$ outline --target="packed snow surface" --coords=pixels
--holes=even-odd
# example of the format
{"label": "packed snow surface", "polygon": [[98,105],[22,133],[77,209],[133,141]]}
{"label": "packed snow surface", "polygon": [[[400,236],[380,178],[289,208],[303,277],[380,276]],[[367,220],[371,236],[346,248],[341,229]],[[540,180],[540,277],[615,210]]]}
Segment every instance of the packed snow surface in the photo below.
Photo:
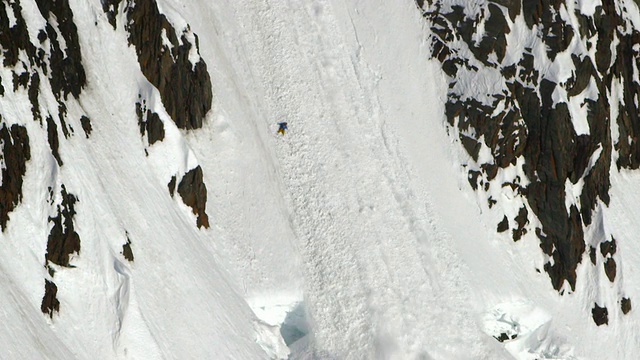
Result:
{"label": "packed snow surface", "polygon": [[[189,57],[206,61],[213,82],[214,102],[202,129],[186,132],[177,128],[166,113],[156,89],[141,75],[133,47],[129,47],[122,24],[114,31],[97,1],[70,0],[79,34],[88,85],[70,114],[88,113],[95,129],[90,139],[78,137],[60,145],[65,163],[58,174],[45,172],[55,161],[47,150],[46,132],[30,119],[30,104],[18,99],[0,99],[3,116],[44,137],[32,140],[32,159],[27,168],[23,202],[12,214],[0,254],[0,287],[3,358],[101,359],[266,359],[271,358],[376,359],[634,359],[640,346],[636,310],[623,317],[619,308],[609,308],[609,326],[596,327],[589,315],[593,299],[584,280],[573,294],[558,295],[541,269],[544,260],[533,237],[515,243],[494,230],[497,214],[486,209],[466,182],[465,153],[448,137],[444,114],[447,82],[437,62],[429,60],[429,30],[412,1],[202,1],[157,0],[160,9],[178,30],[188,25],[199,38],[200,52]],[[61,312],[50,319],[40,313],[48,226],[47,187],[63,184],[78,197],[76,224],[83,250],[71,260],[75,268],[55,269]],[[638,233],[639,197],[640,176],[614,171],[612,204],[597,215],[610,217],[627,239]],[[192,210],[170,196],[166,185],[173,174],[181,174],[198,165],[203,167],[211,229],[196,229]],[[147,148],[140,139],[134,106],[140,94],[165,123],[166,139]],[[621,241],[627,296],[640,300],[640,245]],[[131,239],[136,261],[128,263],[119,254],[127,238]],[[276,134],[277,122],[288,121],[289,131],[283,136]],[[30,0],[21,1],[25,17],[36,5]],[[39,28],[37,17],[28,26]],[[497,341],[503,332],[510,339]]]}

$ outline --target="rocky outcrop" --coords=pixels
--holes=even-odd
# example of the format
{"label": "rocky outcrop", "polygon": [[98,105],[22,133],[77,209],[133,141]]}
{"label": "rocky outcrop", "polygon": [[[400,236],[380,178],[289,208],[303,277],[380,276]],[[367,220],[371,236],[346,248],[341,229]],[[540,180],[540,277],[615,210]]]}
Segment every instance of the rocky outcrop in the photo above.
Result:
{"label": "rocky outcrop", "polygon": [[82,128],[86,136],[86,138],[89,138],[91,134],[92,130],[91,119],[86,116],[82,115],[84,116],[81,116],[80,120]]}
{"label": "rocky outcrop", "polygon": [[632,309],[631,300],[628,298],[622,298],[621,301],[621,309],[623,313],[624,314],[628,314]]}
{"label": "rocky outcrop", "polygon": [[59,154],[59,142],[57,126],[54,120],[49,116],[47,119],[47,127],[48,141],[52,154],[56,160],[58,165],[62,167],[63,163]]}
{"label": "rocky outcrop", "polygon": [[183,201],[186,205],[192,208],[194,214],[197,215],[197,224],[198,228],[209,228],[209,221],[206,212],[207,190],[203,180],[203,173],[201,167],[199,165],[185,174],[184,175],[178,186],[177,190]]}
{"label": "rocky outcrop", "polygon": [[[187,28],[182,33],[178,33],[167,19],[159,10],[155,0],[137,0],[127,2],[126,13],[127,22],[126,27],[129,34],[129,42],[135,47],[141,69],[147,80],[159,90],[163,104],[167,112],[179,128],[188,130],[200,128],[206,113],[211,109],[212,97],[211,83],[206,63],[199,56],[197,36]],[[115,18],[114,12],[118,1],[111,1],[107,3],[107,13]]]}
{"label": "rocky outcrop", "polygon": [[606,325],[608,324],[608,311],[606,307],[601,307],[596,303],[595,303],[593,308],[592,309],[592,316],[594,321],[597,326]]}
{"label": "rocky outcrop", "polygon": [[[49,222],[53,224],[47,242],[47,251],[45,255],[46,264],[51,280],[55,275],[54,265],[65,267],[74,267],[70,262],[71,255],[80,253],[80,238],[74,227],[73,218],[76,214],[74,206],[78,200],[73,194],[67,193],[65,186],[62,185],[60,194],[61,196],[61,204],[57,205],[57,216],[49,218]],[[60,311],[60,304],[57,298],[58,289],[54,281],[45,279],[45,291],[41,306],[42,312],[53,318],[53,314]],[[53,189],[49,188],[50,194],[50,201],[53,206],[54,200],[54,196]]]}
{"label": "rocky outcrop", "polygon": [[[561,15],[572,9],[562,0],[545,0],[538,2],[511,0],[493,0],[451,6],[437,0],[415,2],[433,31],[431,56],[441,62],[443,71],[450,77],[446,116],[452,133],[469,155],[468,178],[473,189],[486,194],[489,208],[502,208],[502,202],[511,201],[513,206],[521,202],[525,204],[516,214],[505,214],[496,229],[505,233],[510,227],[513,240],[519,240],[532,229],[549,261],[544,267],[555,289],[563,293],[565,284],[574,291],[578,280],[576,271],[586,252],[585,229],[594,225],[593,211],[598,207],[609,203],[611,152],[618,151],[617,167],[640,168],[640,148],[636,140],[640,126],[637,113],[638,96],[640,85],[634,78],[639,73],[640,33],[628,24],[613,2],[607,1],[596,7],[594,15],[585,15],[576,9],[570,18]],[[619,268],[611,254],[604,254],[604,272],[610,281],[614,281]],[[611,134],[612,101],[618,102],[617,126],[620,134],[616,140]],[[530,37],[520,37],[517,44],[509,44],[509,35],[515,26],[524,26],[516,31],[530,31]],[[622,101],[611,97],[611,88],[622,83],[624,95]],[[516,201],[497,196],[499,190],[508,186],[512,189]],[[577,199],[567,198],[567,189],[581,189]],[[593,247],[589,257],[594,266],[599,263]],[[489,150],[491,158],[479,157],[481,149]],[[569,75],[559,78],[559,69]],[[595,52],[589,51],[595,45]]]}
{"label": "rocky outcrop", "polygon": [[176,177],[174,174],[171,179],[169,183],[168,184],[169,194],[170,192],[171,197],[173,197],[175,192],[176,184]]}
{"label": "rocky outcrop", "polygon": [[47,21],[41,42],[48,39],[50,55],[50,83],[57,100],[66,99],[70,93],[77,99],[86,83],[86,76],[82,62],[81,51],[78,39],[77,29],[73,19],[73,15],[68,0],[36,0],[39,11]]}
{"label": "rocky outcrop", "polygon": [[146,103],[144,100],[142,103],[138,102],[136,104],[136,113],[138,117],[138,123],[141,135],[143,136],[147,135],[148,144],[152,145],[158,141],[163,141],[165,134],[164,125],[158,114],[146,108]]}
{"label": "rocky outcrop", "polygon": [[2,153],[0,157],[3,163],[2,170],[2,176],[0,188],[0,225],[3,231],[6,229],[9,218],[9,213],[12,212],[22,199],[23,183],[23,178],[26,172],[26,163],[31,157],[29,138],[26,128],[15,124],[9,128],[3,122],[0,131],[0,137]]}
{"label": "rocky outcrop", "polygon": [[80,252],[80,238],[74,227],[73,219],[76,213],[74,208],[75,204],[78,200],[73,194],[67,193],[66,189],[63,184],[61,191],[61,195],[62,199],[61,204],[57,206],[57,216],[48,219],[53,225],[48,238],[47,247],[47,252],[45,257],[47,261],[59,266],[70,267],[70,255]]}
{"label": "rocky outcrop", "polygon": [[127,241],[124,245],[123,243],[123,248],[121,253],[124,257],[124,258],[130,262],[134,262],[134,257],[133,252],[131,246],[131,241],[128,235],[127,236]]}
{"label": "rocky outcrop", "polygon": [[50,318],[53,318],[54,312],[59,312],[60,304],[59,300],[57,298],[57,293],[58,289],[55,283],[51,281],[45,279],[45,290],[41,305],[41,311],[45,314],[50,316]]}
{"label": "rocky outcrop", "polygon": [[101,0],[103,10],[107,15],[108,20],[115,30],[116,29],[117,23],[117,17],[121,0]]}

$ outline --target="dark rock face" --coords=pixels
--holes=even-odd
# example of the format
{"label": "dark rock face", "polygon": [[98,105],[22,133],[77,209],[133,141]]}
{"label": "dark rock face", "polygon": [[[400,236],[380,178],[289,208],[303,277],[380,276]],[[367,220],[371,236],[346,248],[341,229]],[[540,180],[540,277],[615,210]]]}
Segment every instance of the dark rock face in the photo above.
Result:
{"label": "dark rock face", "polygon": [[59,149],[59,142],[57,126],[55,122],[51,117],[47,117],[47,125],[48,141],[52,154],[56,160],[59,166],[64,165],[60,157],[58,149]]}
{"label": "dark rock face", "polygon": [[107,15],[108,20],[112,26],[116,29],[117,23],[116,16],[117,18],[120,2],[121,4],[121,0],[101,0],[103,10]]}
{"label": "dark rock face", "polygon": [[0,132],[0,137],[2,153],[0,156],[4,163],[2,170],[2,182],[0,186],[0,225],[3,231],[5,230],[9,219],[9,213],[14,210],[22,199],[22,192],[23,178],[26,172],[26,162],[31,158],[29,140],[26,128],[13,124],[10,129],[3,123]]}
{"label": "dark rock face", "polygon": [[[198,50],[197,36],[193,35],[195,39],[195,44],[188,40],[189,29],[179,35],[163,14],[160,13],[155,0],[137,0],[128,2],[126,13],[130,44],[135,46],[141,69],[147,80],[159,90],[165,108],[178,127],[182,129],[196,129],[202,127],[202,122],[206,114],[211,109],[212,95],[210,78],[205,62],[201,59],[194,64],[189,61],[190,52]],[[108,1],[105,3],[110,10],[119,1]],[[163,34],[165,34],[171,46],[164,44]]]}
{"label": "dark rock face", "polygon": [[197,215],[197,225],[200,229],[202,227],[209,228],[209,221],[206,212],[207,190],[203,180],[203,173],[201,167],[198,166],[185,174],[179,184],[177,190],[185,204],[193,209],[193,213]]}
{"label": "dark rock face", "polygon": [[158,114],[146,108],[145,102],[141,103],[137,102],[136,105],[136,111],[138,118],[138,122],[140,130],[141,135],[144,136],[145,134],[149,135],[147,137],[149,145],[153,145],[155,142],[163,140],[165,135],[164,125]]}
{"label": "dark rock face", "polygon": [[505,333],[501,333],[499,337],[495,337],[494,335],[494,338],[500,342],[503,342],[507,340],[510,340],[510,337]]}
{"label": "dark rock face", "polygon": [[[640,85],[633,77],[640,72],[640,33],[630,25],[614,2],[606,1],[596,8],[594,15],[584,15],[577,9],[570,20],[560,17],[570,9],[563,0],[524,1],[512,0],[494,0],[451,6],[437,0],[416,3],[433,32],[431,56],[441,62],[443,71],[450,77],[446,115],[451,131],[472,159],[466,166],[470,185],[476,191],[486,193],[490,208],[501,205],[492,188],[509,186],[524,205],[516,216],[506,217],[496,226],[499,233],[511,229],[512,239],[517,241],[533,229],[540,242],[540,248],[550,259],[544,267],[554,288],[560,292],[566,283],[575,291],[577,280],[576,270],[586,253],[585,229],[594,224],[593,210],[609,203],[610,169],[613,150],[618,152],[617,167],[640,168],[640,146],[636,140],[640,130],[637,107]],[[612,257],[616,247],[601,239],[602,246],[612,250],[603,250],[605,274],[613,282],[619,265]],[[532,37],[512,47],[506,35],[522,23]],[[619,135],[617,139],[612,136],[612,103],[620,109],[616,119]],[[581,185],[578,199],[567,198],[567,188]],[[612,96],[611,88],[622,83],[623,101]],[[491,161],[479,158],[480,148],[489,148]],[[570,70],[566,78],[558,78],[553,69]],[[592,265],[597,265],[596,248],[589,253]],[[467,81],[477,79],[474,87],[460,81],[462,73]],[[579,101],[584,113],[576,113],[575,101]],[[517,175],[497,183],[507,173]],[[589,51],[595,45],[595,55]],[[515,21],[520,16],[525,22]]]}
{"label": "dark rock face", "polygon": [[505,216],[502,221],[498,224],[497,229],[498,232],[503,232],[508,230],[509,229],[509,225],[508,218]]}
{"label": "dark rock face", "polygon": [[612,256],[616,253],[617,249],[616,242],[615,238],[612,237],[610,241],[602,242],[600,246],[601,253],[603,257]]}
{"label": "dark rock face", "polygon": [[624,314],[628,314],[631,310],[632,309],[631,300],[628,298],[622,298],[621,303],[621,309],[623,313]]}
{"label": "dark rock face", "polygon": [[127,235],[127,241],[123,246],[122,254],[125,258],[127,260],[131,262],[135,261],[134,260],[134,257],[133,252],[131,246],[131,241]]}
{"label": "dark rock face", "polygon": [[174,174],[171,179],[169,183],[168,182],[168,187],[171,197],[175,196],[174,195],[175,190],[176,186],[176,177]]}
{"label": "dark rock face", "polygon": [[[14,67],[19,61],[18,57],[20,49],[25,51],[32,62],[36,59],[36,47],[30,42],[26,24],[21,14],[22,8],[19,1],[14,1],[8,4],[4,2],[0,4],[0,47],[2,50],[4,59],[2,64],[6,67]],[[16,19],[16,24],[10,28],[9,13],[11,13],[12,18]]]}
{"label": "dark rock face", "polygon": [[[86,82],[86,77],[83,65],[76,26],[73,21],[73,14],[69,4],[68,0],[36,0],[36,3],[43,17],[48,20],[45,29],[45,35],[49,42],[50,46],[50,58],[51,76],[50,81],[52,89],[59,101],[62,96],[65,100],[69,94],[73,95],[75,98],[79,98],[80,93]],[[61,41],[65,44],[66,48],[61,48]],[[58,34],[61,34],[62,39],[58,39]]]}
{"label": "dark rock face", "polygon": [[608,311],[606,307],[601,307],[596,303],[595,305],[594,303],[594,307],[592,310],[592,315],[593,319],[597,326],[600,326],[604,324],[608,324]]}
{"label": "dark rock face", "polygon": [[57,206],[57,216],[48,219],[53,225],[48,238],[46,258],[47,261],[60,266],[71,267],[69,262],[71,254],[80,252],[80,238],[74,227],[73,218],[76,213],[73,205],[78,201],[74,194],[68,194],[63,184],[61,191],[62,200],[61,204]]}
{"label": "dark rock face", "polygon": [[89,138],[91,134],[92,130],[91,121],[87,116],[82,116],[80,120],[82,128],[87,138]]}
{"label": "dark rock face", "polygon": [[46,314],[53,318],[54,312],[59,312],[60,303],[57,297],[57,292],[58,290],[56,285],[53,281],[45,280],[45,291],[44,296],[42,300],[41,307],[41,311]]}
{"label": "dark rock face", "polygon": [[613,283],[615,279],[617,266],[615,260],[612,258],[607,258],[604,264],[605,273],[608,279]]}

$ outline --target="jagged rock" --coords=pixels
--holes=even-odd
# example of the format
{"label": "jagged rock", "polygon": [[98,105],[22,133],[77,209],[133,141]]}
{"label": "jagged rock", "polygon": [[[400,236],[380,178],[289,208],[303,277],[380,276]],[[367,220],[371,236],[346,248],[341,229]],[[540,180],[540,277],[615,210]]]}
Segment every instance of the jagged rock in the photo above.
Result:
{"label": "jagged rock", "polygon": [[146,128],[148,135],[148,141],[150,145],[151,145],[158,141],[163,141],[165,133],[163,123],[160,119],[158,114],[149,110],[147,112]]}
{"label": "jagged rock", "polygon": [[[562,293],[565,282],[575,291],[577,267],[587,249],[584,237],[588,226],[602,226],[602,220],[594,216],[597,207],[610,203],[610,171],[612,159],[617,159],[617,168],[640,169],[640,118],[637,107],[640,102],[640,83],[636,80],[640,69],[640,32],[632,27],[620,12],[628,11],[613,1],[606,1],[596,7],[593,15],[583,15],[578,8],[567,18],[570,6],[561,0],[522,1],[514,0],[491,0],[468,6],[462,1],[453,6],[434,0],[423,15],[434,33],[433,57],[439,60],[449,79],[448,96],[445,108],[448,126],[457,127],[453,134],[460,134],[459,142],[476,164],[469,164],[468,179],[474,190],[489,190],[490,182],[501,170],[522,164],[523,181],[514,182],[514,191],[531,211],[500,223],[497,228],[502,231],[506,225],[522,224],[536,217],[536,232],[542,251],[551,258],[544,268],[548,272],[553,287]],[[508,63],[502,59],[502,41],[510,26],[520,26],[519,13],[534,38],[509,49]],[[465,85],[457,78],[462,68],[478,77],[498,71],[504,76],[495,86],[479,87]],[[605,242],[600,245],[606,275],[612,282],[615,278],[619,259],[614,260],[615,242]],[[588,132],[573,126],[586,120],[565,102],[589,94],[579,104],[586,113]],[[566,198],[566,188],[569,183],[579,185],[580,193],[576,202]],[[542,64],[556,61],[565,50],[573,52],[569,64],[555,62],[549,69]],[[479,146],[490,148],[492,158],[478,165]],[[569,79],[556,76],[557,65],[572,73]],[[597,264],[597,248],[589,247],[589,258],[593,265]],[[520,239],[524,226],[520,225],[512,231],[514,240]],[[618,138],[612,138],[612,121],[617,121]],[[621,90],[621,99],[610,100],[615,88]],[[611,118],[612,108],[618,108],[616,119]],[[491,208],[495,199],[486,194]]]}
{"label": "jagged rock", "polygon": [[209,228],[208,216],[205,211],[206,211],[207,192],[206,186],[203,180],[203,173],[201,167],[199,166],[191,170],[184,175],[178,186],[178,192],[186,205],[193,209],[193,213],[197,215],[197,224],[198,228],[204,227]]}
{"label": "jagged rock", "polygon": [[86,116],[83,115],[80,119],[81,124],[82,128],[85,133],[86,137],[89,138],[92,131],[92,127],[90,119]]}
{"label": "jagged rock", "polygon": [[52,154],[56,160],[58,165],[62,167],[63,163],[60,157],[58,149],[59,149],[59,142],[58,135],[57,126],[54,120],[49,116],[47,119],[47,127],[48,141]]}
{"label": "jagged rock", "polygon": [[548,16],[543,18],[544,27],[543,32],[543,39],[547,47],[547,56],[553,61],[558,53],[565,51],[568,47],[574,35],[572,27],[564,22],[560,15],[556,12],[550,20]]}
{"label": "jagged rock", "polygon": [[66,189],[63,184],[61,190],[62,202],[57,207],[57,216],[49,218],[49,222],[54,223],[48,238],[47,247],[47,252],[45,256],[46,260],[60,266],[71,267],[69,262],[71,254],[80,252],[80,238],[74,227],[73,218],[76,213],[74,208],[75,204],[78,200],[73,194],[67,193]]}
{"label": "jagged rock", "polygon": [[[584,181],[583,190],[580,196],[581,204],[581,213],[585,225],[591,224],[592,218],[592,212],[595,208],[597,203],[597,199],[600,199],[605,205],[609,205],[610,197],[609,198],[611,154],[612,148],[609,117],[610,110],[608,102],[605,96],[600,94],[597,101],[587,100],[585,102],[588,107],[587,119],[589,124],[590,132],[589,144],[582,149],[577,150],[588,152],[590,157],[599,146],[602,150],[600,155],[588,174],[584,175]],[[600,90],[605,95],[606,90],[599,84]],[[585,169],[587,159],[585,159]]]}
{"label": "jagged rock", "polygon": [[515,217],[516,225],[517,223],[517,228],[513,230],[513,240],[516,241],[520,240],[521,238],[526,232],[525,226],[529,223],[528,216],[528,210],[524,206],[519,209],[518,215]]}
{"label": "jagged rock", "polygon": [[567,84],[567,93],[570,98],[579,94],[586,89],[590,82],[592,77],[596,72],[590,57],[586,56],[581,60],[578,55],[572,54],[572,58],[575,68],[575,81],[571,84]]}
{"label": "jagged rock", "polygon": [[149,145],[151,145],[158,141],[163,141],[165,133],[164,129],[164,125],[158,114],[146,108],[146,104],[137,102],[136,105],[136,111],[138,118],[138,123],[140,130],[141,136],[147,135]]}
{"label": "jagged rock", "polygon": [[123,245],[123,249],[121,253],[125,258],[127,260],[131,262],[135,261],[134,260],[134,257],[133,252],[131,246],[131,241],[127,236],[127,242]]}
{"label": "jagged rock", "polygon": [[491,0],[492,2],[503,6],[508,9],[509,16],[512,22],[513,21],[514,21],[517,16],[521,13],[522,4],[520,0]]}
{"label": "jagged rock", "polygon": [[169,192],[172,198],[174,195],[176,184],[176,175],[172,176],[170,181],[168,184]]}
{"label": "jagged rock", "polygon": [[[186,129],[196,129],[202,127],[202,122],[206,114],[211,109],[212,95],[210,78],[205,62],[201,59],[193,65],[188,58],[193,46],[198,51],[197,35],[195,44],[190,43],[183,33],[179,40],[175,30],[164,15],[160,13],[155,0],[138,0],[128,2],[127,15],[127,29],[129,33],[129,43],[135,46],[141,69],[146,78],[159,90],[161,98],[167,112],[179,128]],[[171,42],[171,47],[164,44],[163,35]]]}
{"label": "jagged rock", "polygon": [[2,183],[0,186],[0,223],[3,232],[5,230],[9,219],[9,213],[15,209],[15,208],[22,199],[22,193],[23,177],[26,172],[26,163],[31,157],[30,151],[29,138],[26,128],[15,124],[10,129],[3,123],[0,132],[0,139],[2,143],[2,152],[1,157],[4,163],[2,170]]}
{"label": "jagged rock", "polygon": [[40,112],[39,105],[38,95],[40,91],[40,78],[37,72],[33,72],[31,76],[30,81],[28,88],[28,97],[32,106],[32,113],[35,120],[42,120]]}
{"label": "jagged rock", "polygon": [[69,138],[71,134],[67,125],[65,119],[67,115],[67,110],[66,106],[63,102],[59,100],[58,103],[58,119],[60,123],[62,132],[65,138],[67,139]]}
{"label": "jagged rock", "polygon": [[624,314],[628,314],[632,309],[631,301],[630,298],[622,298],[621,301],[621,309],[623,313]]}
{"label": "jagged rock", "polygon": [[503,232],[509,229],[509,222],[507,216],[504,216],[503,220],[498,224],[497,228],[497,232]]}
{"label": "jagged rock", "polygon": [[527,26],[531,29],[534,25],[538,24],[542,15],[543,9],[549,4],[545,4],[546,1],[523,1],[522,6],[522,11],[525,22]]}
{"label": "jagged rock", "polygon": [[122,0],[101,0],[103,11],[107,14],[107,18],[109,22],[113,27],[115,30],[116,28],[116,18],[118,13],[119,7],[120,4]]}
{"label": "jagged rock", "polygon": [[617,268],[615,260],[612,258],[607,258],[604,264],[604,267],[605,273],[610,282],[614,282],[616,274],[616,268]]}
{"label": "jagged rock", "polygon": [[601,73],[606,73],[611,65],[612,54],[611,47],[615,32],[615,28],[618,26],[620,21],[615,11],[615,4],[612,2],[604,1],[601,6],[597,6],[594,15],[594,22],[598,35],[598,40],[596,44],[596,62],[597,70]]}
{"label": "jagged rock", "polygon": [[467,151],[468,154],[472,157],[474,161],[477,161],[480,148],[481,148],[481,144],[473,138],[460,134],[460,138],[461,142]]}
{"label": "jagged rock", "polygon": [[611,237],[611,241],[601,242],[600,247],[601,253],[603,257],[611,256],[615,254],[617,250],[617,247],[615,238]]}
{"label": "jagged rock", "polygon": [[[50,45],[50,60],[51,74],[50,81],[51,87],[57,99],[66,98],[70,93],[77,99],[86,83],[86,75],[84,70],[76,26],[73,20],[73,13],[70,7],[68,0],[36,0],[39,11],[47,22],[45,29]],[[58,39],[58,34],[62,35],[62,39]],[[61,48],[61,42],[67,47]]]}
{"label": "jagged rock", "polygon": [[45,279],[45,292],[42,300],[41,307],[41,311],[45,314],[50,316],[50,318],[53,318],[54,312],[59,312],[60,303],[57,297],[57,292],[58,290],[56,284],[53,282]]}
{"label": "jagged rock", "polygon": [[[534,63],[534,59],[533,55],[529,52],[524,52],[518,64],[518,72],[520,83],[513,84],[518,86],[522,86],[522,84],[530,84],[534,86],[538,85],[540,76],[539,71],[535,68]],[[528,98],[536,94],[529,94],[534,89],[527,88],[528,91],[524,95]],[[518,103],[522,104],[519,98]],[[537,94],[536,97],[537,100]]]}
{"label": "jagged rock", "polygon": [[[17,0],[12,2],[0,2],[0,47],[3,51],[3,65],[8,68],[12,68],[18,63],[20,50],[25,51],[31,62],[35,60],[36,54],[36,48],[30,41],[29,35],[25,21],[22,15],[22,8]],[[8,13],[11,13],[11,17],[15,20],[15,24],[11,28]]]}
{"label": "jagged rock", "polygon": [[608,324],[608,311],[606,307],[600,307],[596,302],[593,309],[592,310],[592,316],[594,321],[597,326],[600,326],[604,324]]}
{"label": "jagged rock", "polygon": [[507,42],[505,35],[511,32],[508,24],[500,7],[493,4],[489,3],[488,8],[490,14],[485,23],[485,35],[481,41],[478,48],[482,49],[479,59],[486,61],[486,56],[493,51],[496,54],[498,62],[502,62],[506,53]]}
{"label": "jagged rock", "polygon": [[25,72],[20,73],[19,75],[14,72],[12,72],[13,87],[13,91],[15,92],[21,87],[26,88],[27,90],[30,77],[29,78],[29,73],[25,71]]}

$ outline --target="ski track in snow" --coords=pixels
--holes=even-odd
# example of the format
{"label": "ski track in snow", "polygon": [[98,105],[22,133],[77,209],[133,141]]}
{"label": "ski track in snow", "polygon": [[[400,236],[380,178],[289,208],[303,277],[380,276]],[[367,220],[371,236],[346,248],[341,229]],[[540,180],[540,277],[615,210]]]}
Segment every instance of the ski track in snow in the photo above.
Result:
{"label": "ski track in snow", "polygon": [[[272,116],[264,120],[269,124],[285,120],[289,122],[290,132],[282,138],[274,135],[286,187],[289,191],[295,230],[304,248],[307,307],[311,317],[317,356],[321,358],[388,358],[423,357],[446,358],[480,353],[481,344],[470,313],[464,311],[469,305],[463,282],[455,272],[461,267],[442,259],[456,259],[446,247],[445,235],[437,232],[429,222],[428,203],[424,208],[414,205],[424,203],[425,197],[412,191],[408,173],[397,147],[396,133],[385,122],[373,86],[376,82],[373,73],[361,71],[363,64],[351,57],[342,37],[330,1],[315,1],[302,6],[273,0],[262,4],[242,3],[237,13],[253,35],[247,41],[252,47],[251,57],[265,88],[265,105]],[[427,336],[429,329],[443,329],[437,337]],[[445,344],[465,344],[456,350]],[[452,275],[452,279],[442,280],[442,274]]]}

